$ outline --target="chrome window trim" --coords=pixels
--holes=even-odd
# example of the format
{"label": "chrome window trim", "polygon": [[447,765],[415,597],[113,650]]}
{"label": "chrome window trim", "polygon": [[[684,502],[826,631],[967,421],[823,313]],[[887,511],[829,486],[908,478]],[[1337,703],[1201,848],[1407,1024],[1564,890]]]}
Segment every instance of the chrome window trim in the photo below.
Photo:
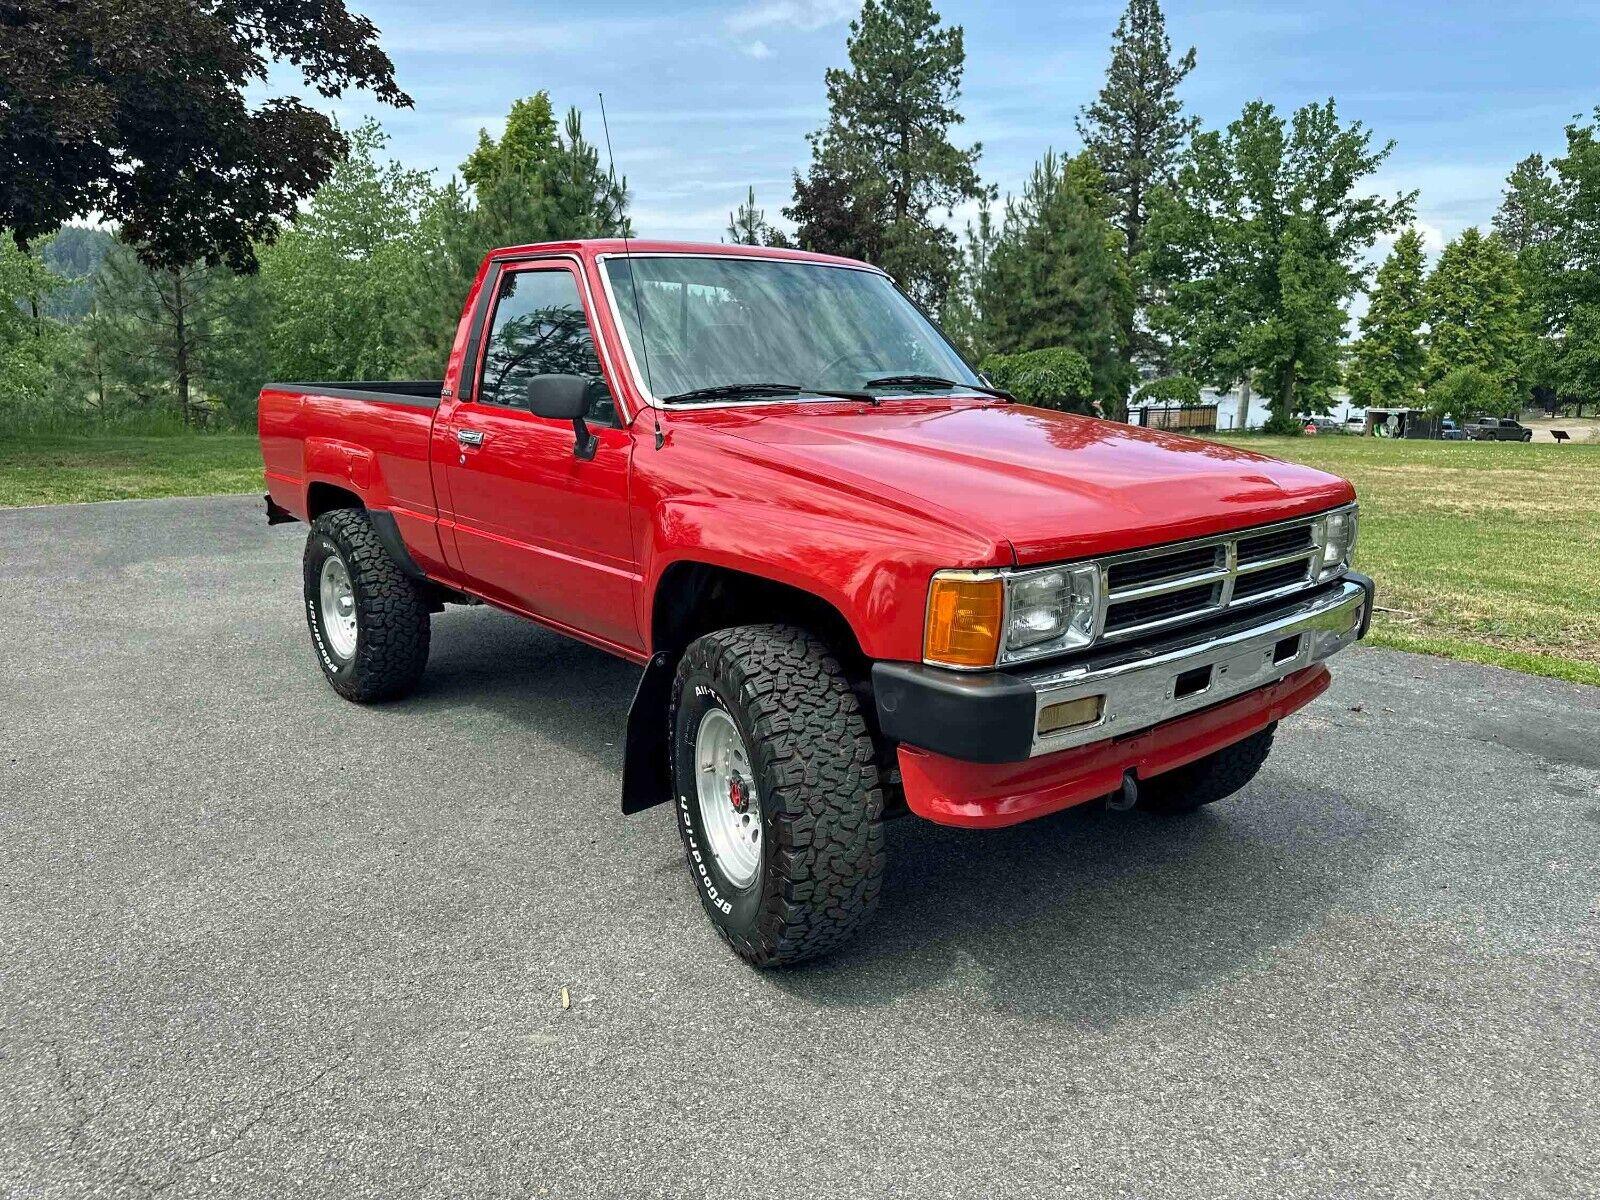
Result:
{"label": "chrome window trim", "polygon": [[[471,394],[462,403],[478,403],[479,367],[486,357],[487,337],[502,278],[508,269],[527,268],[546,263],[569,263],[576,275],[586,304],[585,315],[600,358],[602,372],[619,414],[616,428],[627,428],[634,415],[627,399],[605,374],[608,366],[613,376],[619,377],[623,374],[615,360],[614,352],[595,317],[599,309],[589,277],[581,256],[571,252],[516,254],[490,258],[483,282],[489,293],[484,315],[482,335],[476,347],[476,358],[472,364],[462,364],[463,373],[470,369]],[[484,298],[481,292],[477,303],[484,304]]]}

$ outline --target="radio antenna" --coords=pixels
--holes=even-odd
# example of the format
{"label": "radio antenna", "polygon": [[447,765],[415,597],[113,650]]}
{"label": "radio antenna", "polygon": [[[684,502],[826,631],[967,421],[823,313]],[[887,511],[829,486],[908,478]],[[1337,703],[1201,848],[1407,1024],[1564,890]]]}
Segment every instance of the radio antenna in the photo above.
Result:
{"label": "radio antenna", "polygon": [[[639,331],[640,350],[647,388],[653,399],[654,393],[638,283],[632,261],[627,217],[619,209],[619,214],[625,259],[628,264],[629,280],[636,320]],[[606,144],[611,182],[616,185],[617,175],[603,93],[598,92],[603,128]],[[657,450],[661,449],[664,443],[664,435],[661,427],[659,406],[652,399],[651,406],[654,423],[654,443]]]}

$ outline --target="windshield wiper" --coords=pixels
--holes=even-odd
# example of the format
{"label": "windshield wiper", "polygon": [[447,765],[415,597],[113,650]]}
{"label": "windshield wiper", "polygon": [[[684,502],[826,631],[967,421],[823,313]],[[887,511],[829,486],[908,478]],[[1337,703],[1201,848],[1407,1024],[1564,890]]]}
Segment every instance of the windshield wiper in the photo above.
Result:
{"label": "windshield wiper", "polygon": [[793,384],[753,382],[749,383],[719,385],[693,389],[660,398],[664,404],[752,396],[776,395],[789,396],[813,395],[877,404],[878,400],[868,392],[811,388]]}
{"label": "windshield wiper", "polygon": [[932,375],[908,373],[904,374],[884,376],[868,380],[863,386],[870,388],[875,387],[906,386],[941,386],[953,389],[965,389],[1015,402],[1015,398],[1012,394],[1003,390],[982,385],[965,383]]}

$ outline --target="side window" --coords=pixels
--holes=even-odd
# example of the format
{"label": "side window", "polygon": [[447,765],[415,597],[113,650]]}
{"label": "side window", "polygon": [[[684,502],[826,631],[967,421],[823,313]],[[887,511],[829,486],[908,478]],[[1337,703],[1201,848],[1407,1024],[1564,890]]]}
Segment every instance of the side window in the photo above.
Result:
{"label": "side window", "polygon": [[602,424],[616,424],[614,401],[601,373],[591,329],[584,313],[573,274],[564,269],[510,271],[503,277],[496,300],[477,397],[481,403],[524,408],[528,381],[539,374],[575,374],[590,380],[588,420]]}

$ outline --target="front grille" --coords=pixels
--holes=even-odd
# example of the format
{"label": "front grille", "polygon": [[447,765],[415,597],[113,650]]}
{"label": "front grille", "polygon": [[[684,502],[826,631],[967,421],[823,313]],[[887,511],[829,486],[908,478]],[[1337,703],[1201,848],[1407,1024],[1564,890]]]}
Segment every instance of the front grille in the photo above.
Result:
{"label": "front grille", "polygon": [[1108,571],[1109,586],[1113,590],[1124,589],[1178,578],[1220,568],[1223,564],[1223,549],[1217,546],[1203,546],[1164,553],[1113,564]]}
{"label": "front grille", "polygon": [[1219,613],[1235,605],[1313,585],[1321,547],[1314,517],[1104,559],[1106,595],[1102,639],[1119,640]]}
{"label": "front grille", "polygon": [[1241,565],[1268,559],[1278,558],[1297,550],[1309,550],[1312,544],[1313,534],[1312,527],[1307,524],[1240,539],[1238,557]]}
{"label": "front grille", "polygon": [[1106,630],[1111,632],[1142,625],[1217,606],[1218,584],[1207,584],[1141,599],[1122,602],[1108,608]]}
{"label": "front grille", "polygon": [[1256,597],[1304,580],[1307,576],[1308,564],[1305,560],[1299,560],[1240,576],[1236,582],[1233,595],[1235,600]]}

